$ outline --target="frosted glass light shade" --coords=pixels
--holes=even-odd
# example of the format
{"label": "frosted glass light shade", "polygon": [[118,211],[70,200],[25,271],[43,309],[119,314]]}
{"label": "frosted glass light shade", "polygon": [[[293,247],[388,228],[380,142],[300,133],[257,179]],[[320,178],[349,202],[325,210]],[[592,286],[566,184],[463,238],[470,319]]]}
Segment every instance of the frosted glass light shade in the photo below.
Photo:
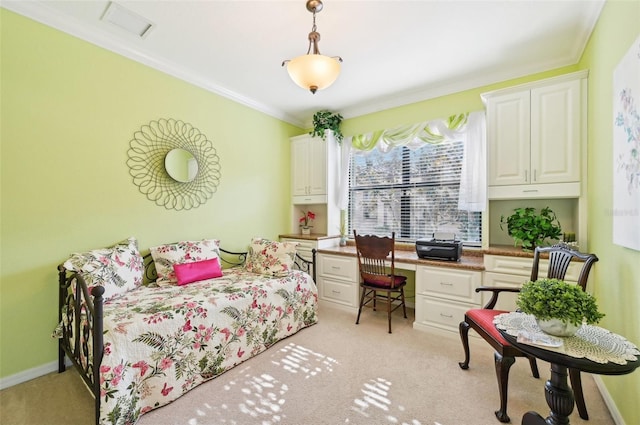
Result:
{"label": "frosted glass light shade", "polygon": [[341,68],[338,60],[330,57],[319,54],[306,54],[295,58],[287,63],[287,71],[294,82],[301,87],[310,90],[313,94],[317,90],[321,90],[330,86],[337,78]]}

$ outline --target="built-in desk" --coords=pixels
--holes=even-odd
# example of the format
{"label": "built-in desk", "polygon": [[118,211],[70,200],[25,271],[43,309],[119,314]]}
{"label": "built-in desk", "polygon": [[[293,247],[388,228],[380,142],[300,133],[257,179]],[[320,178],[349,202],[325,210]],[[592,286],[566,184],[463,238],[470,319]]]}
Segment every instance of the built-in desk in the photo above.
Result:
{"label": "built-in desk", "polygon": [[[418,266],[422,265],[427,266],[444,267],[480,271],[484,270],[483,255],[483,251],[480,250],[471,252],[465,250],[460,261],[444,261],[420,259],[414,250],[396,248],[395,255],[396,268],[415,271]],[[335,246],[316,250],[318,254],[325,254],[357,258],[356,249],[354,245],[348,245],[344,247]]]}
{"label": "built-in desk", "polygon": [[[395,261],[396,269],[414,271],[416,292],[414,329],[440,329],[457,332],[459,324],[468,308],[480,307],[481,297],[474,289],[482,284],[482,274],[484,267],[482,251],[465,252],[459,261],[443,261],[420,259],[414,250],[396,248]],[[359,277],[356,250],[354,244],[343,247],[333,247],[316,250],[316,277],[320,299],[356,312],[359,304]]]}
{"label": "built-in desk", "polygon": [[[443,261],[419,259],[415,251],[415,246],[408,244],[398,244],[395,251],[396,269],[415,271],[415,316],[414,329],[441,329],[458,333],[458,327],[468,309],[479,307],[488,301],[488,296],[474,292],[477,286],[497,286],[520,287],[530,276],[533,258],[533,253],[524,251],[519,247],[507,246],[493,246],[483,250],[464,249],[460,261]],[[344,247],[334,246],[321,248],[316,251],[316,281],[318,285],[320,299],[325,302],[330,302],[351,311],[357,312],[359,300],[359,277],[355,245],[352,243]],[[507,310],[515,310],[516,295],[502,294],[496,308]],[[576,281],[582,264],[576,263],[569,266],[566,277],[567,281]],[[540,261],[540,275],[546,275],[548,260],[544,259]]]}

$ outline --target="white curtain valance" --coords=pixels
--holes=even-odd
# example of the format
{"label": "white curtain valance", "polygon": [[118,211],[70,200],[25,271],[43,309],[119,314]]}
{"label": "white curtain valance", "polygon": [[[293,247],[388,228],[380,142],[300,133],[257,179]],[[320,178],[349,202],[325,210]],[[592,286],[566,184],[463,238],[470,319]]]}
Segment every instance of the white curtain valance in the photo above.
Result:
{"label": "white curtain valance", "polygon": [[419,148],[425,143],[439,144],[449,141],[462,141],[464,145],[464,155],[460,186],[459,209],[470,211],[483,211],[486,207],[486,121],[484,111],[471,112],[453,115],[445,119],[436,119],[414,124],[352,136],[345,138],[342,144],[342,160],[340,174],[339,206],[342,210],[348,208],[348,159],[350,154],[365,154],[376,148],[382,152],[388,152],[399,146],[405,146],[411,149]]}

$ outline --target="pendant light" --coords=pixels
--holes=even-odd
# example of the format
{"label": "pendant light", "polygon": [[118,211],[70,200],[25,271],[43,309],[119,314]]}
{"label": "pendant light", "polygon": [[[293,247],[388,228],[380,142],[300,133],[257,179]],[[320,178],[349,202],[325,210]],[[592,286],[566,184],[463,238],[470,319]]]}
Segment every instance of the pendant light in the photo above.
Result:
{"label": "pendant light", "polygon": [[294,82],[301,87],[310,90],[314,95],[317,90],[321,90],[330,86],[339,77],[341,57],[329,57],[321,54],[318,48],[318,43],[320,39],[320,35],[316,30],[316,14],[322,10],[323,4],[321,0],[308,0],[306,4],[307,10],[313,13],[313,24],[312,29],[308,36],[309,44],[307,54],[288,60],[283,61],[282,66],[287,66],[287,71]]}

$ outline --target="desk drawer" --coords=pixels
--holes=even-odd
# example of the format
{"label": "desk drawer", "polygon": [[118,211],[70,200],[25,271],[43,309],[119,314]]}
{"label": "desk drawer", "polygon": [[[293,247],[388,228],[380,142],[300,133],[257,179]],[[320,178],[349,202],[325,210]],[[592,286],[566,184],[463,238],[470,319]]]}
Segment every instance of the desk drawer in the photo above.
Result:
{"label": "desk drawer", "polygon": [[464,320],[464,316],[467,310],[479,307],[476,305],[472,305],[439,300],[428,297],[420,296],[416,296],[416,322],[422,325],[458,332],[460,322]]}
{"label": "desk drawer", "polygon": [[298,255],[306,260],[311,262],[312,260],[313,255],[312,254],[312,250],[298,247],[299,248],[295,251]]}
{"label": "desk drawer", "polygon": [[[484,260],[485,270],[491,272],[502,273],[528,277],[530,277],[533,263],[533,258],[489,255],[484,255]],[[544,275],[546,272],[548,263],[541,259],[539,273]]]}
{"label": "desk drawer", "polygon": [[[525,282],[529,280],[529,276],[525,277],[517,275],[503,274],[499,273],[485,272],[482,285],[492,287],[507,287],[520,289]],[[515,310],[517,307],[516,302],[518,295],[517,293],[503,292],[499,296],[495,309],[511,311]],[[482,305],[484,305],[491,299],[492,293],[490,292],[482,292]]]}
{"label": "desk drawer", "polygon": [[321,254],[317,256],[318,264],[317,274],[324,277],[328,277],[346,280],[356,283],[358,282],[358,274],[357,259],[343,256],[334,256]]}
{"label": "desk drawer", "polygon": [[352,283],[319,277],[318,280],[318,286],[320,298],[324,300],[333,302],[351,307],[357,308],[358,304],[358,293],[359,287],[354,283]]}
{"label": "desk drawer", "polygon": [[294,242],[298,244],[297,246],[297,250],[305,250],[310,252],[312,249],[317,248],[317,242],[315,241],[303,239],[285,238],[281,238],[281,241],[286,242]]}
{"label": "desk drawer", "polygon": [[[533,258],[494,255],[484,254],[484,260],[485,270],[488,272],[502,273],[526,277],[525,281],[530,278],[533,264]],[[568,281],[577,282],[583,263],[579,261],[571,261],[564,279]],[[548,259],[540,259],[538,276],[542,278],[547,276],[548,270]]]}
{"label": "desk drawer", "polygon": [[480,295],[475,292],[475,288],[481,285],[482,279],[482,273],[474,271],[450,269],[424,266],[417,267],[416,278],[416,295],[422,295],[453,299],[464,302],[478,303],[480,299]]}

